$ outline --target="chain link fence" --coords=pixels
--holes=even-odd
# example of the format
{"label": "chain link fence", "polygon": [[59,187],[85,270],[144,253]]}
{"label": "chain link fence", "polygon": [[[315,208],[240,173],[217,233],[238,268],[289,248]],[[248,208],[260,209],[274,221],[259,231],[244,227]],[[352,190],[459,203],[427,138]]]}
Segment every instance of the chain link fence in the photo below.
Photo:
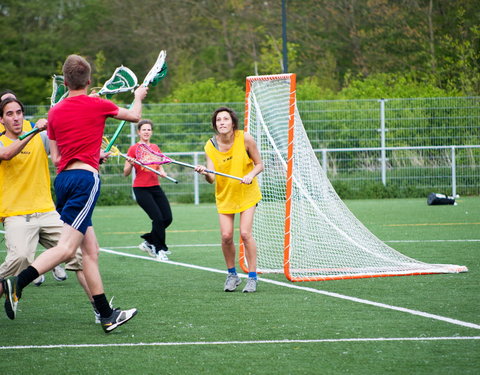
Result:
{"label": "chain link fence", "polygon": [[[425,196],[429,192],[466,195],[479,195],[480,188],[480,97],[442,98],[300,101],[298,107],[303,123],[320,163],[342,198],[394,196]],[[203,146],[213,133],[210,122],[211,114],[217,107],[226,105],[235,109],[243,125],[244,103],[201,103],[173,104],[148,104],[144,106],[143,117],[152,120],[155,124],[152,142],[158,144],[164,152],[178,160],[191,164],[205,164]],[[165,166],[168,173],[180,182],[176,185],[167,181],[161,183],[171,202],[196,202],[213,201],[213,188],[190,169],[172,164]],[[103,186],[101,202],[105,204],[127,203],[132,200],[131,189],[131,179],[123,177],[123,159],[113,158],[101,168]],[[135,124],[126,126],[115,143],[124,154],[130,145],[137,141]],[[26,106],[27,115],[32,118],[44,117],[49,108],[40,106]],[[107,122],[105,133],[109,138],[114,132],[118,122],[112,119]]]}

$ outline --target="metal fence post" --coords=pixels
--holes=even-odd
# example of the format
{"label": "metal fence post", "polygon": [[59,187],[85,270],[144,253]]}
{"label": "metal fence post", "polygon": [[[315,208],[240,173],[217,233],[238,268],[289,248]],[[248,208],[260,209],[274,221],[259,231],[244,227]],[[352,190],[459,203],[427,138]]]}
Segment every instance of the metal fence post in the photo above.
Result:
{"label": "metal fence post", "polygon": [[456,159],[455,146],[452,146],[451,149],[451,169],[452,189],[452,196],[455,198],[457,196],[456,183]]}
{"label": "metal fence post", "polygon": [[379,100],[380,104],[380,127],[379,131],[381,136],[381,154],[380,158],[381,164],[381,173],[382,183],[385,187],[386,185],[386,163],[385,136],[386,129],[385,128],[385,104],[386,100],[382,98],[382,99]]}
{"label": "metal fence post", "polygon": [[[194,203],[195,205],[199,205],[200,201],[199,196],[199,174],[195,172],[194,175]],[[194,165],[198,165],[198,152],[195,152],[194,155]]]}

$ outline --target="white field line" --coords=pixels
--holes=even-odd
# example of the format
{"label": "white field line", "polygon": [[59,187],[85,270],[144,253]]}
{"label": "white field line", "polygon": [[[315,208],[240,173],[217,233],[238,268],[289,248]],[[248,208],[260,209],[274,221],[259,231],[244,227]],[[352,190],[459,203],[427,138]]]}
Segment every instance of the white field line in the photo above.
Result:
{"label": "white field line", "polygon": [[160,346],[184,346],[207,345],[240,345],[263,344],[296,344],[327,343],[362,342],[382,342],[415,341],[440,341],[471,340],[479,340],[480,336],[454,336],[450,337],[410,337],[388,338],[355,338],[333,339],[319,339],[291,340],[287,339],[277,340],[234,341],[217,341],[177,342],[163,342],[141,343],[124,343],[102,344],[68,344],[46,345],[33,345],[11,346],[0,346],[0,350],[35,349],[81,348],[112,347],[137,347]]}
{"label": "white field line", "polygon": [[[406,313],[422,317],[441,321],[465,327],[476,329],[480,329],[480,325],[455,319],[411,309],[385,304],[350,296],[344,295],[337,293],[320,290],[314,288],[301,286],[297,284],[283,282],[267,279],[263,277],[258,279],[259,281],[293,289],[319,294],[363,304],[382,308]],[[124,253],[112,250],[101,248],[102,252],[124,256],[171,264],[179,266],[211,272],[226,274],[226,272],[222,270],[206,267],[190,264],[172,261],[159,261],[150,257]],[[248,276],[241,274],[238,276],[246,278]]]}
{"label": "white field line", "polygon": [[[260,281],[289,288],[306,291],[313,293],[325,295],[332,297],[382,308],[398,311],[436,320],[443,321],[448,323],[475,329],[480,329],[480,325],[472,323],[415,310],[376,302],[340,294],[292,284],[268,279],[261,277]],[[225,271],[206,267],[171,261],[163,262],[179,266],[212,272],[225,274]],[[151,261],[158,261],[150,257],[135,255],[102,248],[101,251],[108,253]],[[451,240],[426,240],[412,241],[407,240],[405,241],[394,241],[396,242],[447,242]],[[200,245],[177,245],[177,247],[196,246],[220,246],[216,244],[204,244]],[[472,239],[468,240],[452,240],[458,242],[467,241],[479,242],[479,239]],[[131,248],[136,248],[136,246],[131,246],[127,247],[118,247],[126,249]],[[245,275],[240,275],[240,277],[248,277]],[[392,241],[385,241],[388,242],[394,242]]]}
{"label": "white field line", "polygon": [[[442,242],[480,242],[480,239],[458,239],[456,240],[396,240],[384,241],[382,242],[389,243],[426,243],[433,242],[431,243]],[[168,245],[172,248],[191,247],[220,247],[222,244],[177,244],[175,245]],[[108,247],[111,249],[131,249],[139,247],[137,246],[121,246],[117,247]]]}

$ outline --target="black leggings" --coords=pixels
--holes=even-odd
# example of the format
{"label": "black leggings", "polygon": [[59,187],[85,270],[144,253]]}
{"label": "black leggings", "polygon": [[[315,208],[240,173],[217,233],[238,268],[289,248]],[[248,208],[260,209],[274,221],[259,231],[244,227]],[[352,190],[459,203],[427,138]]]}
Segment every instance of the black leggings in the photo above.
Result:
{"label": "black leggings", "polygon": [[152,221],[152,227],[151,232],[143,235],[141,237],[151,244],[155,246],[157,250],[168,250],[166,243],[166,228],[172,223],[172,214],[169,202],[163,190],[158,186],[153,186],[151,187],[134,187],[133,189],[137,202],[147,214]]}

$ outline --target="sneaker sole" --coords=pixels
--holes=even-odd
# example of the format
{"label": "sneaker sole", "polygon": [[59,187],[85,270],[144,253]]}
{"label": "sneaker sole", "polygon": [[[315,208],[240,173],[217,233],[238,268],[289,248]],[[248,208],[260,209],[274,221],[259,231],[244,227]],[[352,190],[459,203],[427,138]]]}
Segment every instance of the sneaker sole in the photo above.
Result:
{"label": "sneaker sole", "polygon": [[112,325],[107,327],[108,328],[103,327],[105,332],[108,333],[112,332],[114,330],[122,325],[126,323],[130,320],[135,316],[137,315],[138,311],[139,310],[135,310],[135,311],[129,318],[117,323],[113,324]]}
{"label": "sneaker sole", "polygon": [[14,320],[16,316],[16,312],[17,308],[18,300],[16,293],[15,287],[12,286],[12,280],[8,279],[4,281],[4,287],[6,299],[5,304],[5,310],[6,314],[9,319]]}

